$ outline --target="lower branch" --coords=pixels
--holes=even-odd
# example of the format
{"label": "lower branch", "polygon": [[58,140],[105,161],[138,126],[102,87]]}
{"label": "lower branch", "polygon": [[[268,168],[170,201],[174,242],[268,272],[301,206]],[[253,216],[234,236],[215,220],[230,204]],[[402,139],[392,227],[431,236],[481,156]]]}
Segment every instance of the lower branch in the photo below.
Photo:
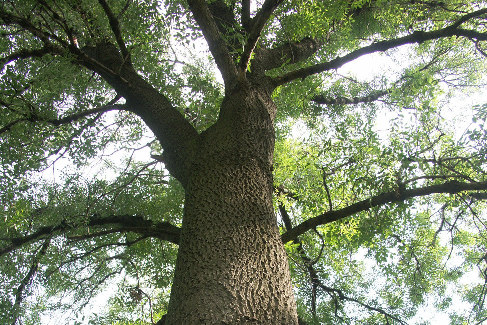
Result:
{"label": "lower branch", "polygon": [[329,105],[349,105],[363,103],[370,103],[375,101],[388,94],[390,91],[385,90],[383,91],[377,91],[366,96],[356,97],[348,98],[350,97],[343,97],[339,96],[334,98],[321,95],[317,95],[310,100],[318,104]]}
{"label": "lower branch", "polygon": [[28,273],[22,280],[17,290],[15,298],[15,302],[13,307],[13,311],[14,315],[12,325],[16,325],[17,321],[19,317],[19,312],[20,304],[22,303],[24,291],[27,286],[31,283],[34,276],[38,269],[40,259],[45,255],[49,246],[51,238],[47,237],[40,249],[38,254],[35,256],[31,266]]}

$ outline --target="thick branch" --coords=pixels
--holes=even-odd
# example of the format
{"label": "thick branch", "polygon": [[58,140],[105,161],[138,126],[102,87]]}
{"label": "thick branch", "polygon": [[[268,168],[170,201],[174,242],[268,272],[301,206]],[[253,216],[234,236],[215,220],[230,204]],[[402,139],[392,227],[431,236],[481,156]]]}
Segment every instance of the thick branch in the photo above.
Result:
{"label": "thick branch", "polygon": [[[421,43],[431,40],[454,36],[471,38],[478,40],[487,40],[487,33],[482,33],[472,30],[461,29],[456,26],[460,25],[457,22],[452,25],[438,30],[426,32],[422,31],[417,31],[409,35],[390,40],[380,41],[353,51],[341,57],[338,57],[328,62],[317,64],[293,71],[280,77],[274,79],[275,85],[281,85],[297,79],[303,79],[311,75],[338,68],[364,55],[379,52],[383,52],[393,48],[408,44]],[[482,12],[487,11],[483,8]]]}
{"label": "thick branch", "polygon": [[237,78],[238,72],[225,42],[220,33],[213,17],[205,1],[203,0],[189,0],[187,1],[194,18],[200,27],[207,42],[210,50],[221,73],[227,89],[229,90],[233,85]]}
{"label": "thick branch", "polygon": [[[193,146],[198,135],[194,128],[169,101],[167,97],[162,94],[142,78],[127,61],[128,57],[122,53],[127,50],[120,44],[122,50],[105,41],[92,46],[86,46],[80,49],[72,41],[68,42],[37,27],[25,17],[18,17],[5,11],[0,6],[0,20],[7,25],[16,25],[29,32],[35,37],[40,39],[46,47],[55,47],[54,42],[60,45],[58,50],[62,53],[70,52],[73,58],[73,63],[83,66],[97,73],[115,89],[117,93],[124,97],[128,105],[134,113],[141,117],[148,126],[154,133],[164,150],[166,166],[170,173],[185,186],[190,169],[189,165],[192,155]],[[13,121],[9,128],[20,121]],[[111,26],[115,29],[114,33],[118,33],[116,27]]]}
{"label": "thick branch", "polygon": [[317,52],[322,43],[312,38],[305,38],[298,42],[292,42],[286,43],[275,48],[269,49],[262,48],[257,50],[256,51],[255,59],[253,60],[252,65],[257,65],[260,69],[269,70],[283,66],[285,64],[292,64],[300,62],[308,58]]}
{"label": "thick branch", "polygon": [[[147,236],[165,240],[177,245],[179,242],[180,230],[181,229],[167,222],[155,222],[151,220],[145,220],[142,216],[121,215],[106,217],[91,216],[85,226],[90,227],[99,227],[101,228],[112,227],[110,233],[115,233],[132,232]],[[7,242],[6,246],[0,249],[0,256],[1,256],[21,247],[21,246],[55,235],[65,234],[72,230],[76,230],[73,225],[63,222],[54,226],[45,226],[30,234],[12,238],[1,238],[1,242]]]}
{"label": "thick branch", "polygon": [[133,67],[126,64],[120,52],[115,45],[108,43],[102,43],[92,47],[83,47],[84,55],[108,68],[111,72],[99,68],[99,65],[94,65],[82,58],[81,64],[98,73],[122,96],[126,99],[127,104],[131,111],[141,117],[157,138],[164,150],[164,162],[171,175],[180,181],[182,185],[186,186],[190,169],[190,162],[192,158],[193,150],[198,134],[194,128],[172,104],[166,96],[162,94],[136,72]]}
{"label": "thick branch", "polygon": [[360,212],[366,211],[374,207],[380,206],[391,203],[400,202],[411,198],[425,196],[437,193],[442,193],[453,194],[468,191],[483,191],[487,190],[487,182],[471,183],[466,183],[455,181],[450,181],[442,184],[433,185],[420,188],[399,190],[392,191],[380,194],[353,204],[347,207],[337,210],[327,212],[307,220],[282,235],[283,242],[287,242],[293,240],[298,236],[318,226],[323,225],[351,216]]}
{"label": "thick branch", "polygon": [[55,48],[48,46],[44,46],[43,48],[30,50],[24,49],[22,49],[7,56],[3,58],[0,58],[0,69],[5,65],[12,62],[20,59],[24,59],[38,57],[36,58],[42,57],[47,54],[51,54],[55,53],[57,54],[61,54],[61,52],[58,52]]}
{"label": "thick branch", "polygon": [[268,21],[270,17],[275,10],[284,0],[266,0],[259,11],[253,19],[250,31],[248,35],[247,41],[244,47],[243,53],[240,59],[239,66],[242,71],[246,71],[252,53],[258,40],[265,25]]}
{"label": "thick branch", "polygon": [[241,7],[242,5],[241,12],[241,24],[244,29],[248,32],[250,29],[251,24],[250,11],[250,7],[251,5],[250,0],[242,0]]}
{"label": "thick branch", "polygon": [[104,11],[109,21],[110,26],[114,35],[120,50],[124,58],[128,64],[131,64],[130,55],[128,51],[122,36],[118,19],[116,18],[111,9],[105,0],[98,0]]}

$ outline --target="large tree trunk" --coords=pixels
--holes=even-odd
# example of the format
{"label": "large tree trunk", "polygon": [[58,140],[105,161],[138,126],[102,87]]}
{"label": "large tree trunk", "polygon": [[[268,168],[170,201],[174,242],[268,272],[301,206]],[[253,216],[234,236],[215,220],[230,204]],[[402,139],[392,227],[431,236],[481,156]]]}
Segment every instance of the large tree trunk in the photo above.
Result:
{"label": "large tree trunk", "polygon": [[292,288],[286,254],[280,237],[272,204],[272,156],[274,148],[274,135],[273,122],[275,108],[268,94],[262,90],[246,88],[226,97],[222,105],[219,121],[202,135],[194,158],[192,171],[186,190],[185,210],[178,256],[167,317],[165,325],[200,324],[297,324],[296,306]]}

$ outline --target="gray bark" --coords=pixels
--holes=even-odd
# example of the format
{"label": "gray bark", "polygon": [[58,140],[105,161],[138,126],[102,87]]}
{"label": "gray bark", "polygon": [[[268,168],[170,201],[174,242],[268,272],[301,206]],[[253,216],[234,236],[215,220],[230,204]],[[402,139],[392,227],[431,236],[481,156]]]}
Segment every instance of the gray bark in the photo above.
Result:
{"label": "gray bark", "polygon": [[186,192],[185,210],[178,256],[166,324],[281,324],[290,325],[297,324],[296,306],[292,288],[286,254],[278,230],[272,204],[272,156],[274,148],[274,137],[273,122],[275,107],[265,91],[246,88],[230,95],[223,103],[219,121],[201,136]]}

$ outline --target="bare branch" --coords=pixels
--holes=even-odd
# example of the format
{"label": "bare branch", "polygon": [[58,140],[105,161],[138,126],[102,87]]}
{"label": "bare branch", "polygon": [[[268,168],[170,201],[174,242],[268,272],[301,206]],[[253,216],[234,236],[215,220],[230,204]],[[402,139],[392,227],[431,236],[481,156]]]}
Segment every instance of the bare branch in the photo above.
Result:
{"label": "bare branch", "polygon": [[487,190],[487,182],[470,183],[466,183],[453,180],[440,184],[433,185],[412,189],[400,189],[380,194],[358,202],[341,209],[327,212],[307,220],[282,235],[283,242],[287,242],[293,240],[298,236],[320,225],[324,225],[353,215],[360,212],[369,210],[374,207],[380,206],[391,203],[401,202],[407,199],[439,193],[452,194],[469,191],[483,191]]}

